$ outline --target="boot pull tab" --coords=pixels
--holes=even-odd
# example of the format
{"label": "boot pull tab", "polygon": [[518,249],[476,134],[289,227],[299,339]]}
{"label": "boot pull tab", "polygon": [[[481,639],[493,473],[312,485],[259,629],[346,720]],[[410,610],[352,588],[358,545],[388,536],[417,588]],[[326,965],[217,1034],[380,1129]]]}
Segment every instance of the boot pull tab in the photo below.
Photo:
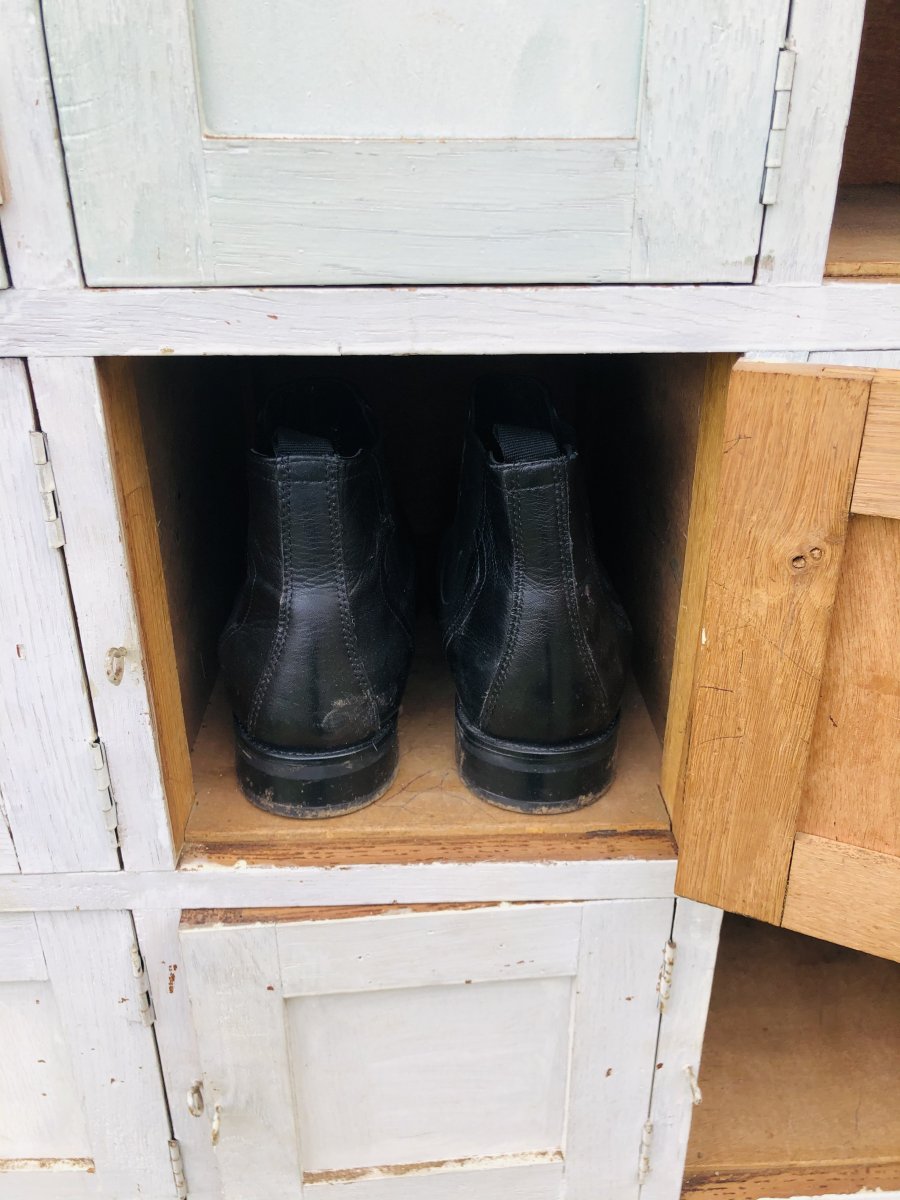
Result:
{"label": "boot pull tab", "polygon": [[494,456],[498,462],[514,463],[533,462],[559,457],[561,452],[557,439],[550,431],[515,425],[498,423],[493,426]]}

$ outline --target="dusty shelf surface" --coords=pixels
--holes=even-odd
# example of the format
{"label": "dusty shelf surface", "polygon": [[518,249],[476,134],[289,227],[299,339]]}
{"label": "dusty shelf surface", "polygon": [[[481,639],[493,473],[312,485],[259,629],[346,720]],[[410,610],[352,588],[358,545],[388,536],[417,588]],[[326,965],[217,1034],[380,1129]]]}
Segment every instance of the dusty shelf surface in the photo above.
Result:
{"label": "dusty shelf surface", "polygon": [[841,188],[838,195],[826,262],[825,275],[834,278],[853,278],[885,281],[895,278],[900,280],[900,184],[887,184],[876,186],[854,186]]}
{"label": "dusty shelf surface", "polygon": [[900,1073],[900,964],[738,917],[725,916],[700,1073],[703,1102],[695,1111],[685,1171],[684,1199],[737,1200],[854,1193],[864,1188],[900,1189],[900,1105],[897,1100],[897,1080]]}
{"label": "dusty shelf surface", "polygon": [[196,799],[187,826],[181,865],[210,860],[221,864],[328,865],[379,863],[640,859],[667,859],[676,856],[668,815],[659,793],[660,744],[636,686],[629,687],[620,728],[617,777],[609,791],[593,805],[574,813],[536,817],[505,811],[482,802],[461,784],[454,762],[454,686],[438,649],[425,646],[416,660],[403,702],[400,721],[400,765],[389,791],[372,805],[355,813],[327,820],[299,821],[263,813],[242,796],[235,777],[231,719],[220,683],[214,691],[193,749],[192,762]]}

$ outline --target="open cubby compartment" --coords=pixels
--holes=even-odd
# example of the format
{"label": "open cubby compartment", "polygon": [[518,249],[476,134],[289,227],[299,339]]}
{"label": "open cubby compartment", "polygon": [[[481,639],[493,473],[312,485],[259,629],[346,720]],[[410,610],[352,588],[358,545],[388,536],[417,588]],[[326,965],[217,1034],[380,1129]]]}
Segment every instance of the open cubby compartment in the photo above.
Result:
{"label": "open cubby compartment", "polygon": [[900,1190],[900,1106],[897,1102],[897,1078],[900,1067],[900,964],[726,913],[723,923],[700,1070],[702,1104],[695,1110],[685,1168],[683,1200],[753,1200],[849,1194]]}
{"label": "open cubby compartment", "polygon": [[[659,791],[661,741],[665,728],[701,410],[712,376],[721,388],[732,359],[689,356],[476,358],[238,359],[104,359],[98,366],[174,848],[183,866],[200,861],[293,864],[675,857],[670,821]],[[414,664],[400,716],[400,768],[388,792],[369,808],[325,821],[297,821],[261,812],[242,797],[235,778],[231,719],[217,675],[217,641],[243,574],[246,490],[244,462],[254,404],[275,384],[313,373],[352,381],[378,412],[396,495],[412,529],[417,551],[421,618]],[[577,813],[535,817],[499,810],[480,801],[461,785],[454,762],[454,692],[429,604],[442,533],[452,517],[468,396],[474,379],[490,369],[526,371],[544,380],[562,412],[575,424],[587,473],[599,549],[633,623],[633,677],[623,713],[616,781],[600,801]]]}
{"label": "open cubby compartment", "polygon": [[900,73],[897,69],[897,55],[900,44],[900,7],[895,0],[867,0],[860,50],[825,273],[828,277],[889,280],[900,278]]}

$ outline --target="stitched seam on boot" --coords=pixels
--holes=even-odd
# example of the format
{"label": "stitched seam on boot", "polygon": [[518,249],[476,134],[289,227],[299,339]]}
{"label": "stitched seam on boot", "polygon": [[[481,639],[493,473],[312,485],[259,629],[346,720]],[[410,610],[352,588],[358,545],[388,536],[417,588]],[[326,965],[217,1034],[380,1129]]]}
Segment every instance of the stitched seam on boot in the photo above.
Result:
{"label": "stitched seam on boot", "polygon": [[[476,580],[456,604],[453,616],[443,637],[443,646],[445,650],[470,616],[486,578],[486,561],[483,570],[481,559],[476,557]],[[476,555],[478,554],[478,545],[484,550],[483,527],[484,523],[486,482],[482,479],[481,500],[475,525]],[[438,584],[442,603],[445,597],[443,577]]]}
{"label": "stitched seam on boot", "polygon": [[[608,708],[609,700],[605,685],[593,656],[578,610],[576,589],[571,549],[571,539],[568,528],[569,498],[568,482],[564,466],[560,462],[553,468],[556,477],[555,496],[559,545],[570,628],[581,660],[590,677],[599,689]],[[564,501],[564,511],[561,505],[560,500]]]}
{"label": "stitched seam on boot", "polygon": [[282,555],[282,581],[278,620],[266,666],[255,691],[248,719],[247,733],[254,733],[261,708],[285,644],[293,591],[293,572],[290,565],[292,561],[292,539],[290,513],[291,505],[290,482],[279,479],[278,485],[280,536]]}
{"label": "stitched seam on boot", "polygon": [[509,670],[514,653],[517,645],[523,600],[523,573],[522,564],[519,499],[515,486],[507,489],[513,518],[512,524],[513,546],[514,594],[513,610],[506,643],[500,665],[482,706],[479,721],[482,725],[488,722],[493,712]]}
{"label": "stitched seam on boot", "polygon": [[327,480],[330,535],[334,570],[338,593],[340,616],[344,645],[354,677],[369,704],[376,729],[380,727],[379,712],[358,649],[346,582],[339,508],[337,497],[337,465],[329,460],[327,471]]}

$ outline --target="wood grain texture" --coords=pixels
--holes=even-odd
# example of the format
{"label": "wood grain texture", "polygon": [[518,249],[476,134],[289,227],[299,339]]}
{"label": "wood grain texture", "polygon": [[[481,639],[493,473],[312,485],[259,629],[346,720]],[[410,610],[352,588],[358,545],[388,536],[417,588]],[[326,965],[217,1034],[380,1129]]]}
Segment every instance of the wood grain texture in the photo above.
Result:
{"label": "wood grain texture", "polygon": [[[3,447],[3,466],[0,472],[0,628],[3,637],[0,658],[0,790],[22,871],[117,869],[118,857],[105,825],[90,746],[96,734],[87,697],[78,636],[72,617],[64,552],[48,546],[46,521],[29,435],[37,427],[25,365],[15,360],[0,360],[0,441]],[[61,449],[50,436],[51,459]],[[69,517],[62,505],[63,526]]]}
{"label": "wood grain texture", "polygon": [[[288,284],[464,284],[570,282],[629,282],[636,156],[633,140],[406,141],[366,140],[215,140],[205,142],[203,154],[217,285]],[[168,282],[154,273],[108,278],[108,267],[100,283]],[[191,276],[180,272],[170,283],[196,282]]]}
{"label": "wood grain texture", "polygon": [[147,289],[85,290],[51,294],[11,288],[0,304],[0,355],[23,356],[214,354],[218,355],[495,354],[639,353],[791,350],[876,349],[895,344],[900,323],[900,289],[889,283],[831,283],[823,287],[789,286],[466,288]]}
{"label": "wood grain texture", "polygon": [[453,686],[437,644],[423,645],[420,637],[419,651],[406,691],[400,721],[400,766],[391,787],[375,804],[334,821],[299,822],[265,813],[248,803],[239,790],[235,773],[232,723],[221,690],[215,693],[191,757],[197,796],[185,833],[184,860],[218,863],[324,864],[449,861],[460,862],[638,857],[669,858],[674,854],[668,819],[657,789],[659,745],[640,697],[632,689],[620,732],[618,777],[612,788],[598,803],[575,813],[537,818],[488,806],[463,787],[455,768]]}
{"label": "wood grain texture", "polygon": [[193,787],[181,690],[157,522],[141,424],[137,381],[130,362],[105,358],[97,363],[98,378],[103,404],[113,470],[118,491],[123,537],[129,558],[131,583],[140,626],[141,654],[145,666],[163,782],[176,855],[180,852],[184,830],[193,802]]}
{"label": "wood grain texture", "polygon": [[895,854],[884,854],[804,833],[797,833],[783,918],[785,927],[900,962],[900,858]]}
{"label": "wood grain texture", "polygon": [[838,193],[825,267],[825,275],[833,278],[890,279],[900,277],[900,184],[875,187],[843,187]]}
{"label": "wood grain texture", "polygon": [[841,185],[900,183],[900,81],[896,67],[896,52],[900,28],[900,17],[895,0],[867,0],[855,83],[841,171]]}
{"label": "wood grain texture", "polygon": [[[174,866],[172,841],[155,739],[147,681],[142,662],[137,619],[102,400],[95,362],[89,359],[32,359],[28,363],[38,415],[53,448],[55,476],[66,528],[66,563],[94,713],[105,745],[118,814],[120,843],[126,869],[149,869]],[[111,684],[106,671],[107,652],[114,646],[126,649],[124,676],[118,685]]]}
{"label": "wood grain texture", "polygon": [[5,252],[14,286],[34,288],[70,288],[81,286],[81,269],[71,210],[66,173],[57,127],[56,111],[43,34],[40,0],[1,0],[0,25],[5,33],[0,46],[0,126],[4,129],[1,165],[3,202],[0,217]]}
{"label": "wood grain texture", "polygon": [[649,1119],[653,1127],[649,1173],[641,1191],[641,1200],[670,1200],[678,1192],[673,1182],[682,1178],[694,1105],[692,1083],[699,1076],[701,1055],[722,919],[721,910],[678,899],[671,937],[675,947],[671,990],[660,1019],[660,1033],[656,1053],[657,1065],[653,1082]]}
{"label": "wood grain texture", "polygon": [[179,871],[123,872],[88,872],[45,875],[0,876],[0,912],[131,909],[211,908],[321,907],[354,905],[437,904],[672,898],[675,870],[674,860],[609,859],[561,861],[351,865],[339,867],[256,867],[237,863],[232,869],[189,861]]}
{"label": "wood grain texture", "polygon": [[900,1112],[895,1101],[896,1062],[900,1053],[900,968],[895,964],[739,918],[725,916],[713,987],[700,1078],[704,1101],[695,1111],[687,1159],[683,1196],[707,1200],[755,1200],[825,1192],[854,1193],[864,1187],[900,1188]]}
{"label": "wood grain texture", "polygon": [[855,516],[850,519],[799,814],[798,830],[831,840],[900,857],[900,520]]}
{"label": "wood grain texture", "polygon": [[843,139],[849,113],[865,0],[792,0],[788,38],[797,55],[776,203],[766,208],[756,279],[757,283],[818,283],[822,280],[841,162]]}
{"label": "wood grain texture", "polygon": [[866,422],[851,505],[853,513],[900,519],[900,371],[894,372],[881,372],[873,379]]}
{"label": "wood grain texture", "polygon": [[[648,6],[644,67],[644,92],[639,133],[631,280],[687,282],[749,281],[753,276],[763,218],[759,197],[762,164],[765,158],[778,51],[785,34],[789,5],[783,0],[766,0],[753,6],[707,0],[688,0],[677,5],[653,0]],[[689,178],[691,195],[677,200]],[[739,128],[726,132],[740,111]],[[743,97],[739,107],[733,102],[736,95]]]}
{"label": "wood grain texture", "polygon": [[699,417],[679,596],[667,703],[660,787],[677,835],[690,726],[692,690],[713,528],[716,512],[715,504],[722,461],[722,443],[730,377],[734,358],[722,355],[707,358],[699,399]]}
{"label": "wood grain texture", "polygon": [[834,598],[839,575],[851,493],[869,393],[869,374],[825,367],[795,366],[782,369],[749,363],[735,366],[729,391],[716,512],[691,704],[692,718],[679,830],[678,894],[778,923],[780,918]]}
{"label": "wood grain texture", "polygon": [[4,949],[0,961],[0,982],[46,980],[47,970],[34,913],[0,914],[0,943]]}

